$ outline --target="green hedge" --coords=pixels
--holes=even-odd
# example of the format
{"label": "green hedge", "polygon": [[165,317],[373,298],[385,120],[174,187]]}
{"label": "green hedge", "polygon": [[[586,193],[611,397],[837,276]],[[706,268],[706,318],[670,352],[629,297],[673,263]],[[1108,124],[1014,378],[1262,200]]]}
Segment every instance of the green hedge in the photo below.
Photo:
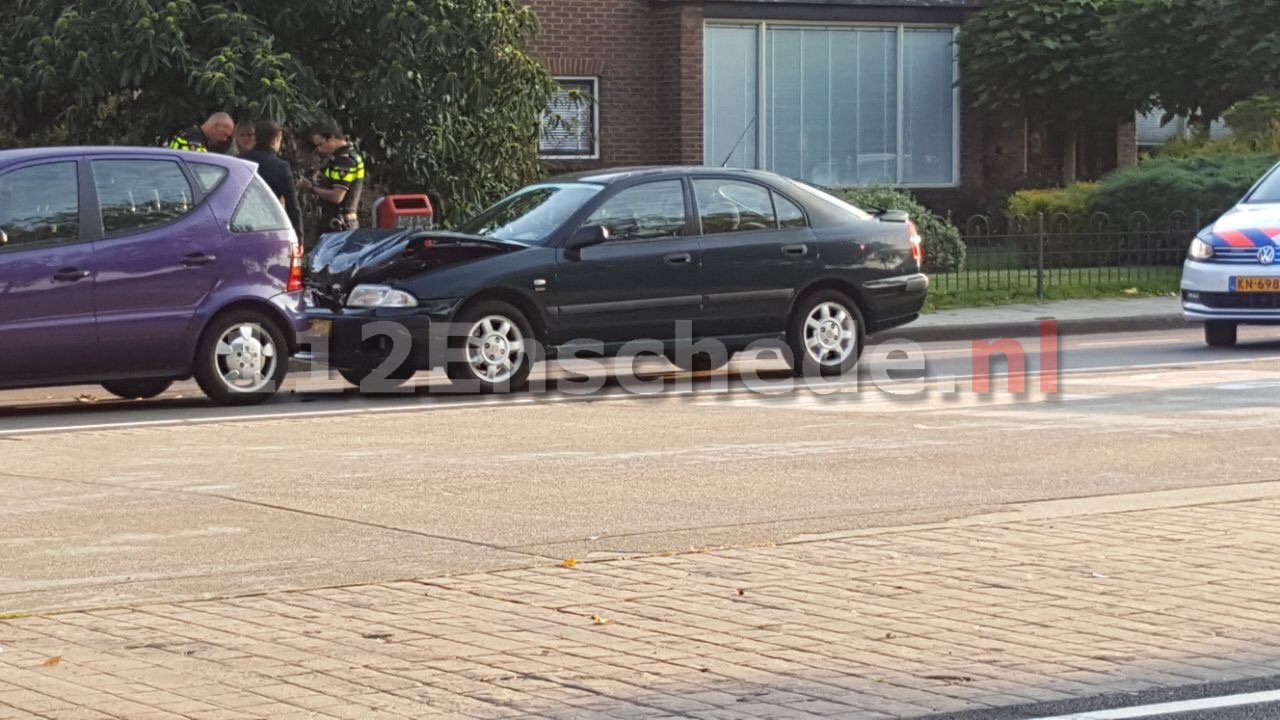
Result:
{"label": "green hedge", "polygon": [[1151,228],[1165,228],[1174,213],[1183,213],[1191,223],[1198,212],[1205,223],[1213,219],[1215,213],[1231,208],[1255,182],[1280,160],[1280,153],[1248,153],[1163,157],[1144,160],[1137,165],[1111,173],[1096,183],[1078,183],[1066,188],[1025,190],[1010,196],[1007,213],[1034,218],[1042,212],[1048,225],[1061,226],[1061,214],[1071,217],[1073,230],[1086,229],[1094,213],[1106,213],[1113,227],[1124,227],[1135,213],[1146,213]]}
{"label": "green hedge", "polygon": [[1200,211],[1208,218],[1213,211],[1225,211],[1238,202],[1245,192],[1280,159],[1280,153],[1257,153],[1253,154],[1157,158],[1146,160],[1135,166],[1122,169],[1103,178],[1092,202],[1093,209],[1107,213],[1118,220],[1140,211],[1146,213],[1154,224],[1162,226],[1174,212],[1193,213]]}
{"label": "green hedge", "polygon": [[834,195],[860,208],[875,207],[905,211],[916,225],[922,238],[924,258],[924,273],[960,272],[965,265],[966,249],[959,231],[951,222],[931,212],[922,205],[908,192],[890,187],[853,188],[827,189]]}

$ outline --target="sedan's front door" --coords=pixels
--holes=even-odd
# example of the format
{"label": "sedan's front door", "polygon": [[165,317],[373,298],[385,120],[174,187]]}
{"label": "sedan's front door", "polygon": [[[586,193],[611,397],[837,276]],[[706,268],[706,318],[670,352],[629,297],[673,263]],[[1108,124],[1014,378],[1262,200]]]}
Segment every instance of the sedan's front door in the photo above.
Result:
{"label": "sedan's front door", "polygon": [[602,225],[610,231],[611,239],[606,243],[581,250],[577,259],[562,250],[558,260],[553,294],[557,328],[555,345],[579,345],[596,342],[614,346],[636,340],[677,340],[680,321],[696,322],[701,311],[700,267],[702,258],[698,240],[690,234],[687,193],[682,179],[670,179],[645,183],[620,190],[591,215],[584,225]]}
{"label": "sedan's front door", "polygon": [[74,160],[60,160],[22,167],[0,175],[0,306],[0,386],[16,386],[91,377],[98,372],[98,350],[94,306],[94,249],[91,242],[81,242],[79,164]]}

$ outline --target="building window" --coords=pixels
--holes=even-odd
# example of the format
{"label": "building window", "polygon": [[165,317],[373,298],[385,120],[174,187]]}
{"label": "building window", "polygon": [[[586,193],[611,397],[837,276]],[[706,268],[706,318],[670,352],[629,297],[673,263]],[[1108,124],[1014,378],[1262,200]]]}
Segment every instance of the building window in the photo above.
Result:
{"label": "building window", "polygon": [[706,164],[764,169],[825,186],[888,184],[941,187],[958,185],[959,110],[956,87],[955,28],[892,26],[821,26],[768,23],[728,25],[710,24],[706,27],[704,48]]}
{"label": "building window", "polygon": [[596,159],[600,158],[599,145],[599,110],[598,106],[599,86],[598,78],[557,78],[560,87],[553,95],[543,119],[539,150],[542,158],[549,159]]}

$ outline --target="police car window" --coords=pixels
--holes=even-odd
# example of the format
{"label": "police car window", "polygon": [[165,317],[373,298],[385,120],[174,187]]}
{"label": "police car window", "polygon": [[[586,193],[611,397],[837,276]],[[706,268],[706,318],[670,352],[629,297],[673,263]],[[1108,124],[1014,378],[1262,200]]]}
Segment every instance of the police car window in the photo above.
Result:
{"label": "police car window", "polygon": [[292,225],[281,203],[272,193],[268,186],[255,174],[231,220],[230,229],[235,233],[244,233],[261,232],[290,229]]}
{"label": "police car window", "polygon": [[207,195],[217,188],[228,175],[228,170],[221,166],[202,163],[187,163],[195,176],[203,191]]}
{"label": "police car window", "polygon": [[109,237],[160,227],[188,214],[194,208],[194,196],[185,174],[176,162],[164,160],[99,160],[92,163],[93,173],[105,234]]}
{"label": "police car window", "polygon": [[79,240],[78,171],[75,162],[59,162],[22,168],[0,176],[0,228],[5,234],[0,250]]}
{"label": "police car window", "polygon": [[661,238],[686,235],[686,223],[685,200],[682,181],[675,180],[648,183],[626,189],[606,202],[586,221],[585,225],[604,225],[610,232],[612,241]]}

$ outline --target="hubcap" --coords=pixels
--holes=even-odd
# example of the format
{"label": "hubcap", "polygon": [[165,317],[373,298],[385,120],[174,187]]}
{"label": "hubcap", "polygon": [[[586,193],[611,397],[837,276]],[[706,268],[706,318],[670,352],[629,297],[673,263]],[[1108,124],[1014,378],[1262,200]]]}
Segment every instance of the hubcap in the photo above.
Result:
{"label": "hubcap", "polygon": [[823,366],[840,365],[856,352],[858,339],[857,325],[852,313],[840,304],[833,302],[825,302],[814,307],[806,319],[804,337],[806,350],[811,359]]}
{"label": "hubcap", "polygon": [[511,379],[523,363],[525,351],[523,335],[516,324],[506,317],[494,315],[481,319],[472,326],[467,335],[466,360],[475,376],[491,383],[501,383]]}
{"label": "hubcap", "polygon": [[277,348],[269,333],[259,325],[252,323],[242,323],[229,328],[218,341],[215,352],[215,363],[223,383],[230,389],[238,392],[251,393],[260,391],[270,383],[276,371],[278,360]]}

